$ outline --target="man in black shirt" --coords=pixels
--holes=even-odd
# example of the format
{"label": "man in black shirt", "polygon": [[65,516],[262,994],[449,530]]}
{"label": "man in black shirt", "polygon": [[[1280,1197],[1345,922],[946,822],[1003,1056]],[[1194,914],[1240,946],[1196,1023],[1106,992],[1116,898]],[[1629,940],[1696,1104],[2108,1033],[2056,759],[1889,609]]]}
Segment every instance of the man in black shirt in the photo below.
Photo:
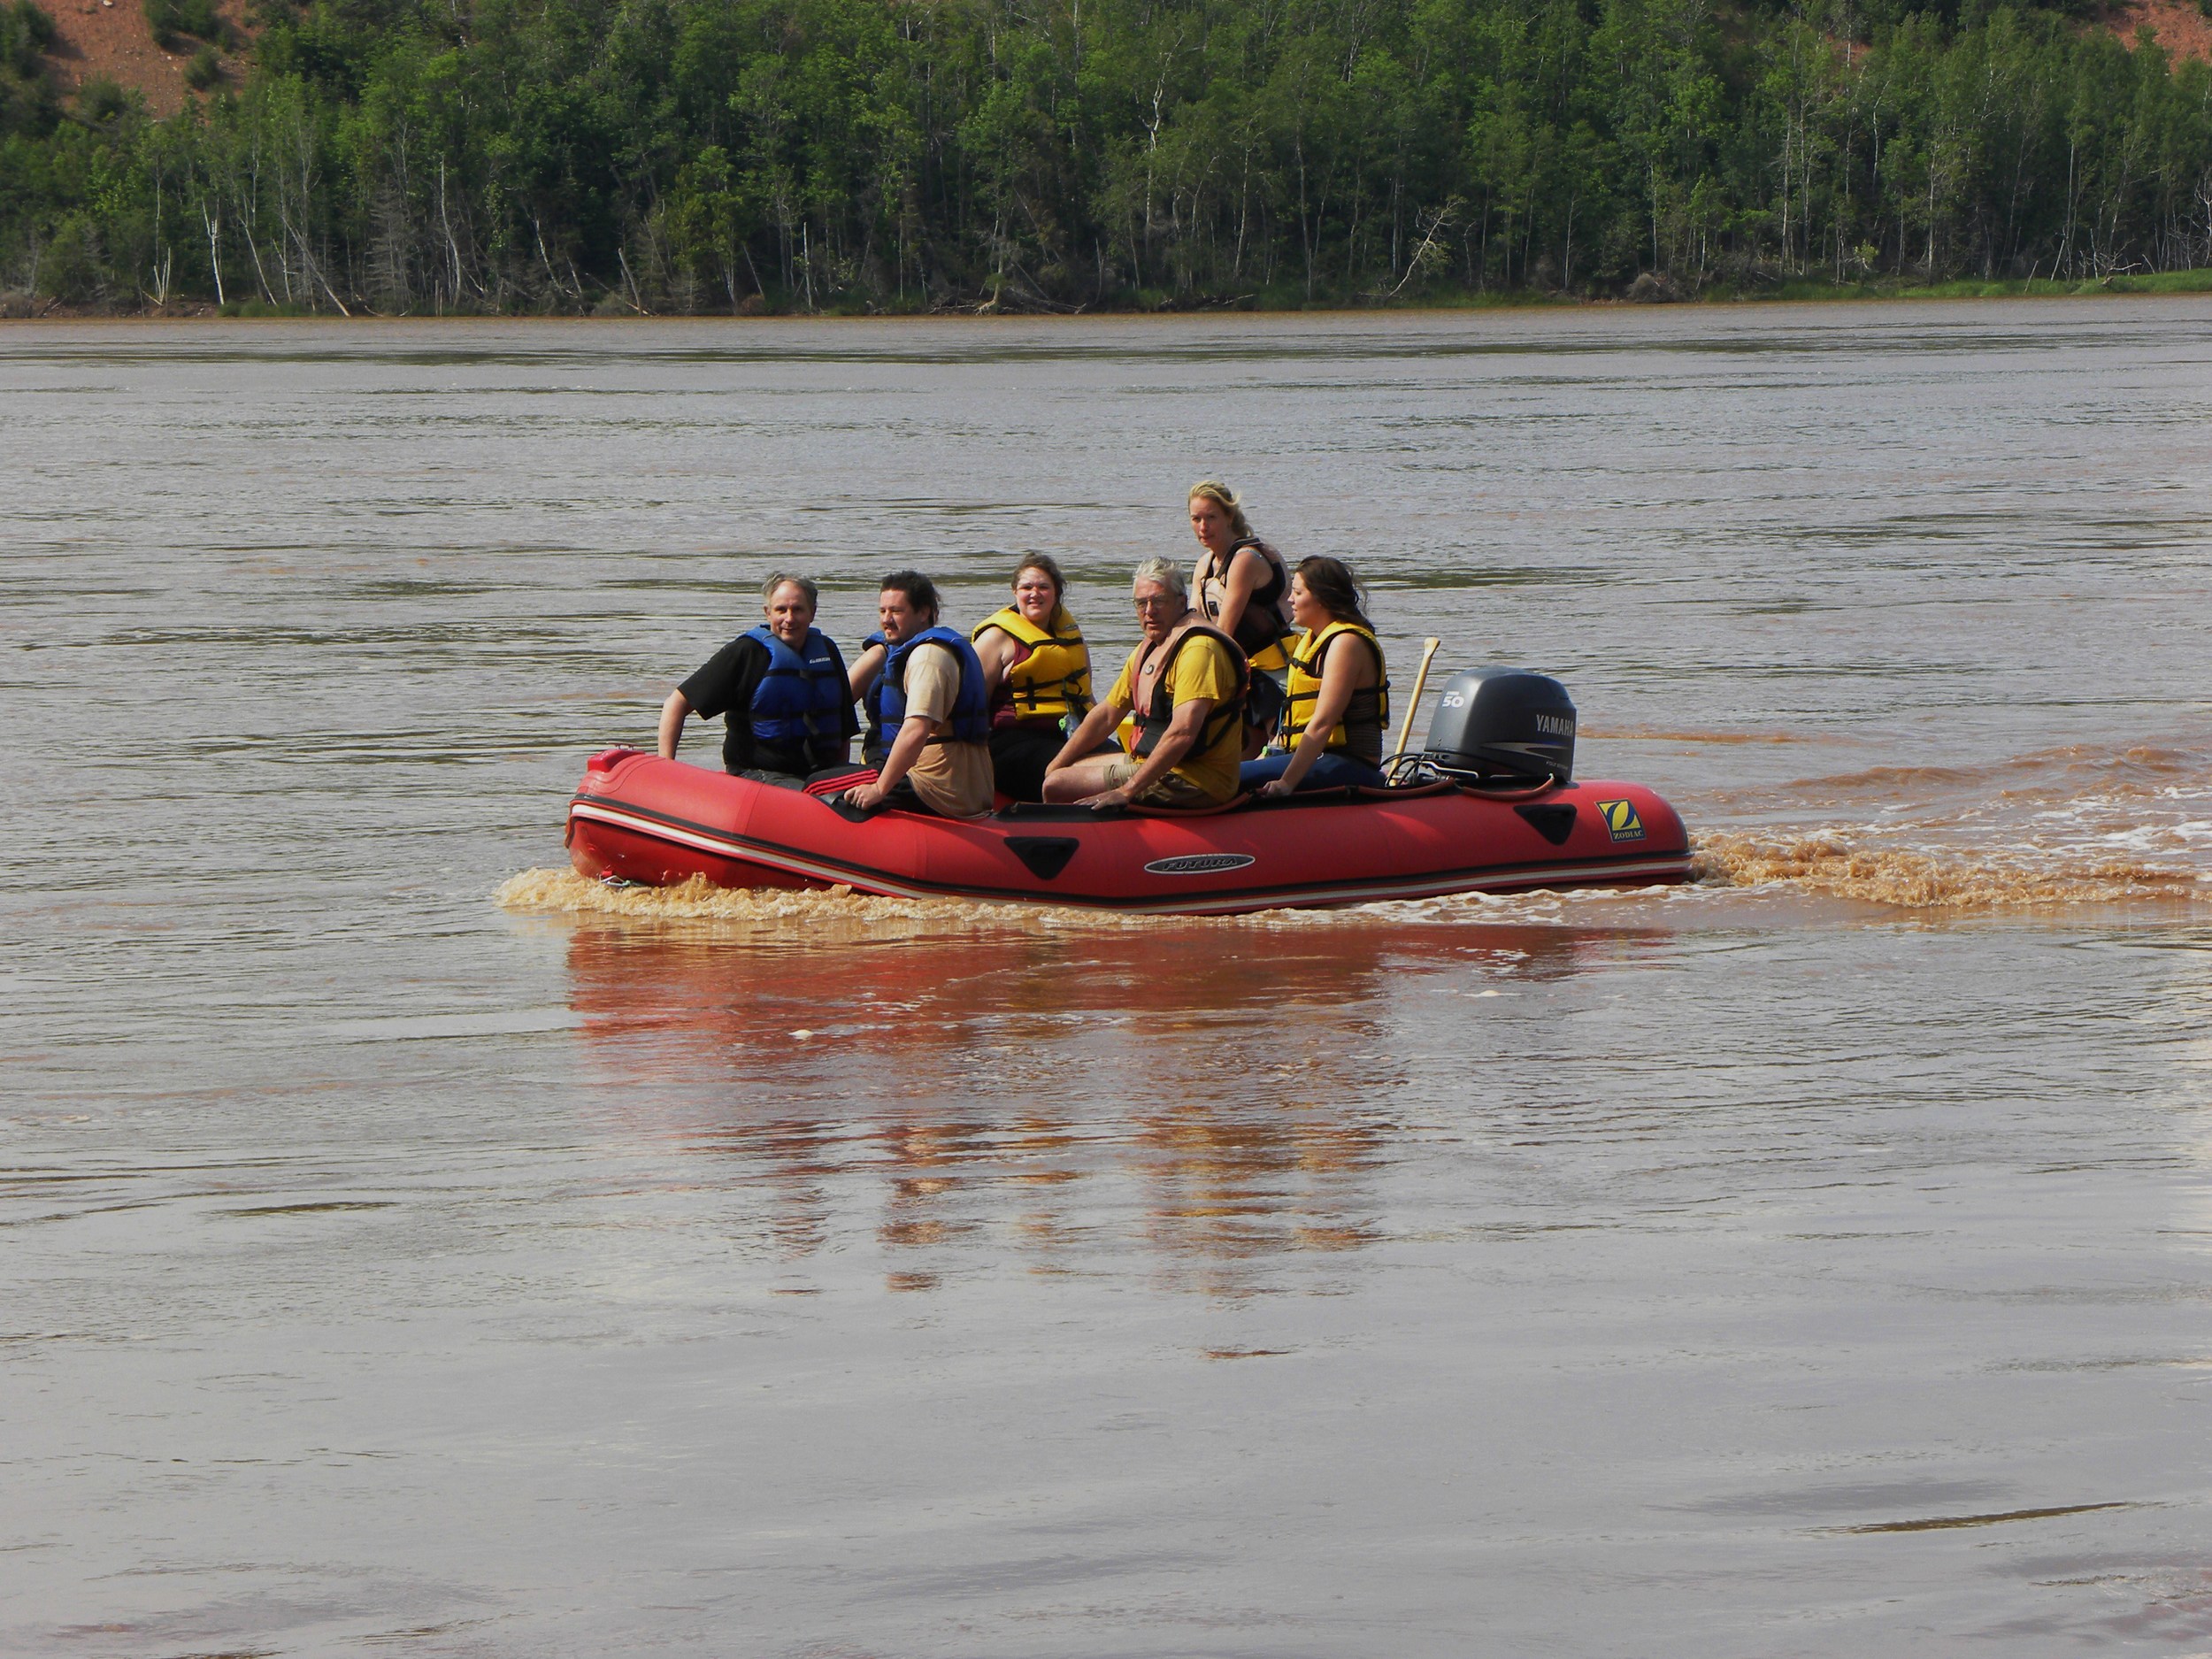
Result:
{"label": "man in black shirt", "polygon": [[780,782],[849,763],[850,738],[859,732],[843,660],[834,642],[812,627],[818,594],[815,582],[779,574],[764,586],[765,623],[728,643],[669,695],[661,715],[658,751],[663,758],[674,758],[687,718],[725,718],[724,764],[728,772]]}

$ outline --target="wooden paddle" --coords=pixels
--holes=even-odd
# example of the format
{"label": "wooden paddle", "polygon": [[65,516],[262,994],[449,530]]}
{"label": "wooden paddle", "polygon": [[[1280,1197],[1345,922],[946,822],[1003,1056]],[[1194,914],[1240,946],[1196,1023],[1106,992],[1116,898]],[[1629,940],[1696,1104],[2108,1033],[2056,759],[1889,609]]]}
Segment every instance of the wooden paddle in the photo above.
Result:
{"label": "wooden paddle", "polygon": [[1441,641],[1433,637],[1424,640],[1424,649],[1411,696],[1408,703],[1393,754],[1394,761],[1402,756],[1409,736],[1410,729],[1423,694],[1426,676],[1432,658],[1440,648]]}

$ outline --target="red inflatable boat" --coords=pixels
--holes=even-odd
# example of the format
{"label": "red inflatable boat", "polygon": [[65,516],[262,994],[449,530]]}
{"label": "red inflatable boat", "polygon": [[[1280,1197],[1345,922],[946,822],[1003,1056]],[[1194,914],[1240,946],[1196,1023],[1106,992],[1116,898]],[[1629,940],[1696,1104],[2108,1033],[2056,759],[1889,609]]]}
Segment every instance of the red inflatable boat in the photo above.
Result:
{"label": "red inflatable boat", "polygon": [[721,887],[824,887],[839,883],[869,894],[1030,901],[1152,913],[1225,913],[1545,887],[1666,884],[1686,879],[1690,864],[1685,827],[1675,811],[1647,787],[1617,782],[1549,783],[1499,791],[1444,780],[1402,789],[1317,792],[1197,813],[1021,805],[964,822],[895,810],[864,818],[829,798],[617,748],[593,757],[569,808],[568,842],[574,868],[588,877],[663,886],[701,876]]}

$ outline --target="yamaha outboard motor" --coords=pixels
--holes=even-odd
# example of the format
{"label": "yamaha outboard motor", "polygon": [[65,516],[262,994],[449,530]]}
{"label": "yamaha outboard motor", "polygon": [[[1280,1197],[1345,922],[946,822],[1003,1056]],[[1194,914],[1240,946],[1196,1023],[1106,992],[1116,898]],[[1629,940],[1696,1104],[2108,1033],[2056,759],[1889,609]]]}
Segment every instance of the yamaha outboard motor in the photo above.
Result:
{"label": "yamaha outboard motor", "polygon": [[1575,707],[1561,682],[1530,672],[1493,668],[1459,672],[1444,684],[1440,705],[1427,733],[1424,767],[1448,777],[1533,782],[1548,778],[1563,786],[1571,781],[1577,722]]}

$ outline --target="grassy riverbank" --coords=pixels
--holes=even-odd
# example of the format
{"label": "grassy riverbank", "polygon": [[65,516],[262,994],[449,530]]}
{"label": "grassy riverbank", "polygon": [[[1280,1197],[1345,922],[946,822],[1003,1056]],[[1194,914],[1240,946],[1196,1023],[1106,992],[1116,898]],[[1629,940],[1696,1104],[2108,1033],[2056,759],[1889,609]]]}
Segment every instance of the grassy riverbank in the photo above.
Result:
{"label": "grassy riverbank", "polygon": [[[1267,296],[1240,296],[1228,303],[1177,302],[1159,296],[1057,313],[1036,313],[986,305],[882,307],[866,303],[829,304],[809,311],[793,305],[749,307],[742,316],[842,318],[1020,315],[1169,315],[1400,312],[1632,306],[1651,303],[1703,305],[1743,303],[2085,298],[2212,293],[2212,267],[2164,273],[2117,274],[2094,280],[1960,280],[1933,283],[1873,280],[1855,282],[1793,279],[1740,288],[1715,287],[1695,295],[1632,298],[1617,296],[1574,296],[1529,291],[1430,293],[1413,298],[1362,296],[1328,302]],[[177,320],[336,317],[327,307],[271,305],[257,301],[215,304],[189,301],[131,310],[0,295],[0,320],[142,318]],[[543,311],[474,311],[411,314],[414,321],[439,313],[460,320],[496,316],[511,319],[574,318],[582,313]],[[626,308],[596,308],[588,315],[604,318],[710,317],[729,313],[639,311]],[[362,311],[361,319],[385,315]]]}
{"label": "grassy riverbank", "polygon": [[2125,273],[2089,280],[2037,279],[1993,280],[1962,279],[1935,283],[1903,283],[1876,280],[1855,283],[1793,280],[1778,284],[1770,289],[1729,296],[1744,299],[1772,298],[1797,301],[1839,299],[1958,300],[1962,299],[2090,296],[2120,295],[2162,295],[2212,294],[2212,267],[2168,272]]}

